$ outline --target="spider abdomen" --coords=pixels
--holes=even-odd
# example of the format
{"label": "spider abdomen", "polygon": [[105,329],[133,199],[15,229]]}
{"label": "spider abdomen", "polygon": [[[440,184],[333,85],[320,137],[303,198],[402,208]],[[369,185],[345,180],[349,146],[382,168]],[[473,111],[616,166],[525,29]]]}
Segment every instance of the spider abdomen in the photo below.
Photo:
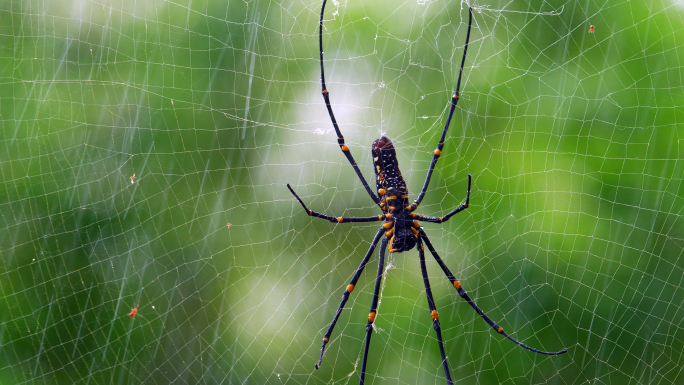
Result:
{"label": "spider abdomen", "polygon": [[399,198],[407,195],[407,187],[399,169],[395,148],[389,138],[382,136],[373,143],[372,150],[374,169],[376,176],[376,185],[381,198],[384,194],[380,191],[383,190],[389,195],[397,196]]}

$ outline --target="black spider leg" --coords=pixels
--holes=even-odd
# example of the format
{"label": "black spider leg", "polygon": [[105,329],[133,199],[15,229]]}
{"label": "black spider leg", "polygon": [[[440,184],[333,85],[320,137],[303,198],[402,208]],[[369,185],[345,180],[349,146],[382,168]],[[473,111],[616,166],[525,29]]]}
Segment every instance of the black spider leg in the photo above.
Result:
{"label": "black spider leg", "polygon": [[360,376],[359,385],[363,385],[365,380],[365,376],[368,354],[372,331],[373,331],[373,324],[376,318],[380,287],[384,266],[385,251],[388,243],[388,238],[384,237],[380,245],[378,268],[370,311],[366,328],[366,335],[364,352]]}
{"label": "black spider leg", "polygon": [[360,276],[373,253],[376,246],[381,236],[385,233],[386,229],[381,227],[374,238],[370,247],[342,296],[342,300],[328,329],[322,341],[321,353],[318,362],[315,366],[316,370],[320,367],[326,345],[328,342],[334,328],[344,307]]}
{"label": "black spider leg", "polygon": [[432,293],[428,277],[425,260],[424,249],[422,243],[421,237],[418,237],[418,249],[422,275],[426,291],[430,313],[433,323],[433,327],[436,333],[447,382],[448,385],[452,385],[453,383],[450,372],[444,346],[441,331],[438,312],[437,312]]}
{"label": "black spider leg", "polygon": [[319,213],[308,209],[301,199],[294,191],[288,183],[287,186],[290,191],[300,203],[309,216],[324,219],[334,223],[341,223],[345,222],[349,223],[354,222],[368,222],[381,221],[387,217],[384,215],[368,217],[334,217]]}
{"label": "black spider leg", "polygon": [[339,146],[355,171],[372,200],[377,204],[380,204],[380,199],[372,190],[362,174],[353,157],[350,152],[349,148],[345,145],[344,138],[340,130],[332,109],[329,97],[329,93],[326,87],[325,81],[323,55],[324,55],[322,41],[323,16],[327,0],[324,0],[321,9],[319,25],[319,44],[320,60],[321,76],[322,92],[329,115],[337,135]]}
{"label": "black spider leg", "polygon": [[469,201],[471,189],[471,179],[472,179],[470,174],[468,174],[468,184],[467,195],[465,203],[455,209],[446,215],[441,217],[430,217],[424,216],[417,214],[413,214],[413,218],[422,221],[433,223],[442,223],[448,220],[454,215],[464,210],[469,207]]}
{"label": "black spider leg", "polygon": [[538,350],[530,347],[520,342],[509,335],[498,325],[487,316],[483,312],[472,300],[461,286],[460,282],[456,279],[439,256],[432,245],[424,231],[420,228],[419,233],[425,242],[429,250],[445,274],[452,284],[457,290],[459,295],[468,302],[468,303],[492,328],[500,334],[501,334],[513,342],[522,347],[533,352],[546,355],[559,355],[567,352],[567,349],[557,352],[547,352]]}
{"label": "black spider leg", "polygon": [[444,129],[439,142],[437,148],[434,152],[432,160],[422,190],[411,206],[411,211],[415,210],[422,201],[425,195],[433,172],[438,159],[444,146],[445,139],[454,111],[459,99],[460,85],[469,42],[472,23],[472,9],[469,7],[469,21],[467,35],[463,53],[463,56],[458,79],[456,90],[452,97],[451,106],[447,120],[445,124]]}

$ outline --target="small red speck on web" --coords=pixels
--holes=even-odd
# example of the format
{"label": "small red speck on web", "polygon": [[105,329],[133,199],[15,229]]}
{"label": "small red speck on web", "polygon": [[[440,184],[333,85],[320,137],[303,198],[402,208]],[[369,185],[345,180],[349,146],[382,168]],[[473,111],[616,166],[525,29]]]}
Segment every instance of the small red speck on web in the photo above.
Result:
{"label": "small red speck on web", "polygon": [[590,33],[594,33],[594,28],[596,28],[592,25],[590,25],[589,32]]}
{"label": "small red speck on web", "polygon": [[134,173],[131,177],[130,175],[131,184],[134,184],[135,180],[135,175]]}
{"label": "small red speck on web", "polygon": [[227,223],[226,227],[230,228],[231,227],[231,223]]}

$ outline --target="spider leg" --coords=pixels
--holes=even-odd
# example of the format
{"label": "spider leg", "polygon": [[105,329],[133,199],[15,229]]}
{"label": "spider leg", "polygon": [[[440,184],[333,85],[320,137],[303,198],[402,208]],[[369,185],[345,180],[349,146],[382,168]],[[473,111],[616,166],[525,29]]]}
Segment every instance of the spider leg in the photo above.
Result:
{"label": "spider leg", "polygon": [[320,60],[321,76],[322,92],[324,100],[338,139],[338,144],[346,157],[355,171],[372,200],[377,204],[379,204],[380,200],[370,187],[361,172],[344,140],[333,112],[329,97],[329,93],[326,87],[324,72],[324,67],[323,56],[324,56],[322,40],[323,16],[327,0],[323,0],[320,16],[319,27],[319,46]]}
{"label": "spider leg", "polygon": [[420,236],[425,242],[429,250],[447,277],[458,292],[461,297],[466,300],[471,307],[498,333],[503,335],[511,341],[524,348],[533,352],[546,355],[558,355],[566,353],[567,349],[557,352],[547,352],[538,350],[530,347],[520,342],[509,335],[498,325],[493,321],[475,304],[462,287],[460,283],[453,275],[442,260],[437,253],[423,230],[421,228],[419,231]]}
{"label": "spider leg", "polygon": [[308,215],[313,217],[325,219],[329,221],[334,223],[353,222],[367,222],[382,221],[387,217],[384,214],[379,216],[365,217],[334,217],[319,213],[308,209],[301,199],[294,191],[288,183],[287,186],[290,191],[296,198],[302,206]]}
{"label": "spider leg", "polygon": [[411,206],[412,210],[416,209],[423,199],[426,193],[431,177],[444,145],[445,138],[456,106],[459,99],[460,85],[466,56],[468,47],[472,23],[472,9],[469,7],[469,19],[468,28],[461,66],[460,69],[456,90],[452,97],[450,111],[439,142],[437,148],[434,153],[422,190]]}
{"label": "spider leg", "polygon": [[425,287],[431,316],[439,345],[443,365],[448,385],[452,385],[453,382],[451,377],[442,337],[438,313],[436,309],[427,273],[425,260],[424,249],[422,244],[421,237],[418,237],[418,249],[422,275]]}
{"label": "spider leg", "polygon": [[363,385],[365,380],[365,375],[369,348],[371,336],[373,329],[373,324],[376,318],[380,287],[384,266],[385,251],[388,243],[388,239],[386,236],[382,241],[380,247],[378,269],[375,284],[370,311],[366,328],[366,337],[361,371],[360,376],[359,385]]}
{"label": "spider leg", "polygon": [[321,353],[318,362],[314,367],[319,370],[321,364],[325,348],[328,342],[333,330],[344,307],[360,276],[374,251],[375,248],[381,236],[385,233],[386,229],[381,227],[374,238],[369,249],[343,294],[341,302],[329,327],[322,341]]}
{"label": "spider leg", "polygon": [[469,202],[471,187],[471,176],[472,175],[468,174],[468,186],[467,195],[465,203],[446,215],[442,217],[428,217],[417,214],[413,214],[412,217],[418,220],[433,223],[441,223],[445,222],[449,219],[454,215],[464,210],[469,207]]}

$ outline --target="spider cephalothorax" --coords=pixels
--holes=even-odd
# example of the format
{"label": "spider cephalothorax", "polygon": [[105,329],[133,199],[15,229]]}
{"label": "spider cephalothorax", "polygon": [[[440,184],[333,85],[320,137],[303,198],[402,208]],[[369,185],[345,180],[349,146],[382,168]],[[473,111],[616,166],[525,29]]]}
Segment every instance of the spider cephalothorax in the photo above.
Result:
{"label": "spider cephalothorax", "polygon": [[427,217],[415,213],[426,193],[434,168],[441,154],[449,125],[459,98],[460,83],[466,56],[472,22],[472,10],[469,9],[468,31],[455,93],[451,98],[451,107],[441,137],[433,154],[432,160],[422,189],[413,203],[409,204],[408,189],[399,169],[395,148],[390,140],[384,136],[376,140],[372,146],[373,164],[376,177],[377,196],[372,190],[361,172],[345,142],[334,115],[325,81],[323,62],[322,36],[323,16],[327,0],[323,0],[320,17],[319,40],[322,93],[329,115],[337,136],[338,145],[354,170],[371,199],[379,206],[383,214],[369,217],[334,217],[309,210],[301,199],[288,184],[288,188],[302,206],[308,215],[335,223],[384,221],[383,226],[377,232],[370,247],[343,293],[341,302],[323,339],[319,359],[315,366],[316,370],[320,367],[325,349],[333,330],[350,295],[375,249],[376,245],[380,242],[378,267],[368,321],[366,325],[366,336],[359,385],[364,384],[369,347],[374,323],[376,319],[381,279],[384,271],[384,263],[385,251],[400,252],[417,248],[431,319],[436,333],[447,383],[453,384],[448,366],[447,357],[442,339],[440,322],[430,287],[425,260],[423,243],[426,246],[458,294],[498,333],[524,348],[537,353],[549,355],[564,354],[566,350],[558,352],[546,352],[531,348],[510,336],[484,313],[471,299],[437,253],[419,222],[444,223],[456,214],[468,208],[471,188],[471,174],[468,175],[468,186],[465,202],[458,207],[442,217]]}

